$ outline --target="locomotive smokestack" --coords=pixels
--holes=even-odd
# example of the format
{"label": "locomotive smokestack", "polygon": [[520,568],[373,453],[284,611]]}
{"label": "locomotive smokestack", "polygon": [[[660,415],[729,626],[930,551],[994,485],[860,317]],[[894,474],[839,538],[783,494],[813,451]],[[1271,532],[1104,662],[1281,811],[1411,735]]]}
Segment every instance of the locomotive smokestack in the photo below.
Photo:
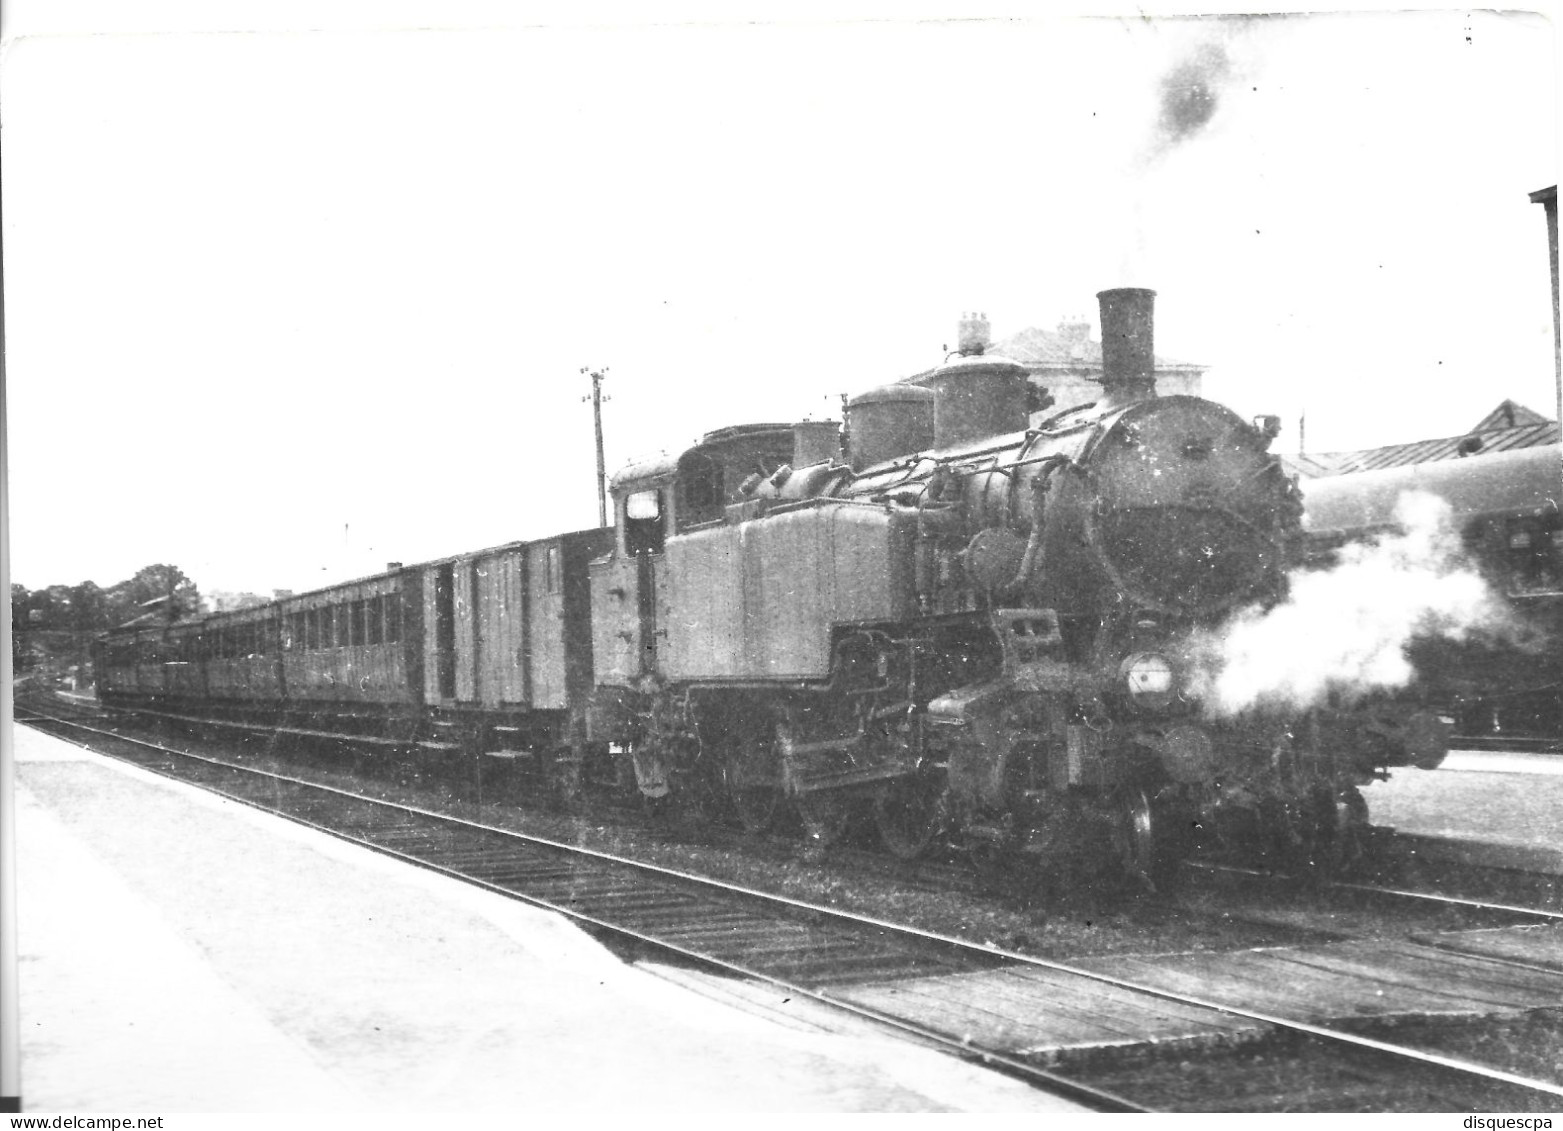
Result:
{"label": "locomotive smokestack", "polygon": [[1110,403],[1126,403],[1155,396],[1155,381],[1153,343],[1153,310],[1155,291],[1142,288],[1118,288],[1098,292],[1102,332],[1104,401]]}

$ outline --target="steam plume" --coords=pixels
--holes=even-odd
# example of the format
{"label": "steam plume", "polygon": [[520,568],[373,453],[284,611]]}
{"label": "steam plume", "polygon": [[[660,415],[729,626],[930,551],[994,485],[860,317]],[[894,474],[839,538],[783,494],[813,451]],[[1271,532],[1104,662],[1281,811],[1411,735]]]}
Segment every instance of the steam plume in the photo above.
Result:
{"label": "steam plume", "polygon": [[1233,81],[1235,68],[1225,46],[1217,40],[1208,40],[1183,51],[1180,58],[1161,77],[1157,84],[1156,116],[1146,139],[1131,158],[1137,189],[1129,207],[1130,219],[1122,230],[1123,245],[1118,270],[1117,285],[1148,285],[1152,278],[1147,259],[1146,201],[1156,196],[1156,184],[1151,180],[1164,157],[1171,151],[1201,134],[1217,114],[1225,88]]}
{"label": "steam plume", "polygon": [[1218,113],[1222,91],[1232,74],[1232,64],[1224,46],[1218,42],[1207,42],[1200,45],[1162,77],[1160,84],[1160,110],[1157,124],[1158,132],[1150,151],[1153,158],[1199,134]]}
{"label": "steam plume", "polygon": [[1461,641],[1477,636],[1517,640],[1519,628],[1506,607],[1464,557],[1445,502],[1430,494],[1406,493],[1397,502],[1396,519],[1403,533],[1344,547],[1334,568],[1294,575],[1288,600],[1270,610],[1243,610],[1220,629],[1192,640],[1193,689],[1215,713],[1228,714],[1255,708],[1305,709],[1324,704],[1333,693],[1349,701],[1373,691],[1403,688],[1416,676],[1405,649],[1416,638],[1436,637]]}

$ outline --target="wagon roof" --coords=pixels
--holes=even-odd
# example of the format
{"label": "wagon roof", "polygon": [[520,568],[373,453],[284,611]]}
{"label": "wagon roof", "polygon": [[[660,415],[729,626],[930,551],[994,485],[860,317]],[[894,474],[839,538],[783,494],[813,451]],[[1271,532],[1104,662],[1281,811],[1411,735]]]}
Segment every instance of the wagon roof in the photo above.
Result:
{"label": "wagon roof", "polygon": [[1441,497],[1451,506],[1454,520],[1462,525],[1475,518],[1501,514],[1528,515],[1558,512],[1563,476],[1558,443],[1546,446],[1485,453],[1461,459],[1447,460],[1303,481],[1305,521],[1311,532],[1350,531],[1394,526],[1396,504],[1403,493],[1421,491]]}

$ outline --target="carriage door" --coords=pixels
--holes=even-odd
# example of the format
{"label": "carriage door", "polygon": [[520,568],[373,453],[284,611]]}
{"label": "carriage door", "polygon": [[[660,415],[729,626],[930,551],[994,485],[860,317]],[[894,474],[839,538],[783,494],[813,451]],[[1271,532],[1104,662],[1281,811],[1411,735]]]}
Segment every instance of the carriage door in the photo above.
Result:
{"label": "carriage door", "polygon": [[426,622],[432,626],[431,641],[434,651],[433,662],[427,670],[434,676],[432,691],[437,700],[452,700],[456,694],[456,631],[454,565],[447,564],[436,567],[426,578]]}

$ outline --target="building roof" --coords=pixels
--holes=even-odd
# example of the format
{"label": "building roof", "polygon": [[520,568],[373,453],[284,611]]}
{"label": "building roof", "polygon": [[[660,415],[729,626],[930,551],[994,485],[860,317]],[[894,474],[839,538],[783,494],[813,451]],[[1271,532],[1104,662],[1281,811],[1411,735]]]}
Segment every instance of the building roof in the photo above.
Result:
{"label": "building roof", "polygon": [[[1471,429],[1458,435],[1348,452],[1314,453],[1280,457],[1288,472],[1310,479],[1357,472],[1380,470],[1457,458],[1477,452],[1505,451],[1559,443],[1559,424],[1507,398]],[[1473,449],[1472,441],[1480,442]]]}
{"label": "building roof", "polygon": [[1510,429],[1539,424],[1551,423],[1547,417],[1510,399],[1506,399],[1471,429],[1472,434],[1506,428]]}
{"label": "building roof", "polygon": [[[1099,374],[1102,367],[1102,344],[1091,336],[1091,325],[1086,322],[1062,322],[1052,331],[1034,327],[1027,328],[994,343],[987,351],[987,356],[998,356],[1019,362],[1032,371],[1077,372],[1084,375]],[[1178,372],[1203,373],[1206,366],[1172,360],[1158,355],[1154,361],[1158,372]]]}

